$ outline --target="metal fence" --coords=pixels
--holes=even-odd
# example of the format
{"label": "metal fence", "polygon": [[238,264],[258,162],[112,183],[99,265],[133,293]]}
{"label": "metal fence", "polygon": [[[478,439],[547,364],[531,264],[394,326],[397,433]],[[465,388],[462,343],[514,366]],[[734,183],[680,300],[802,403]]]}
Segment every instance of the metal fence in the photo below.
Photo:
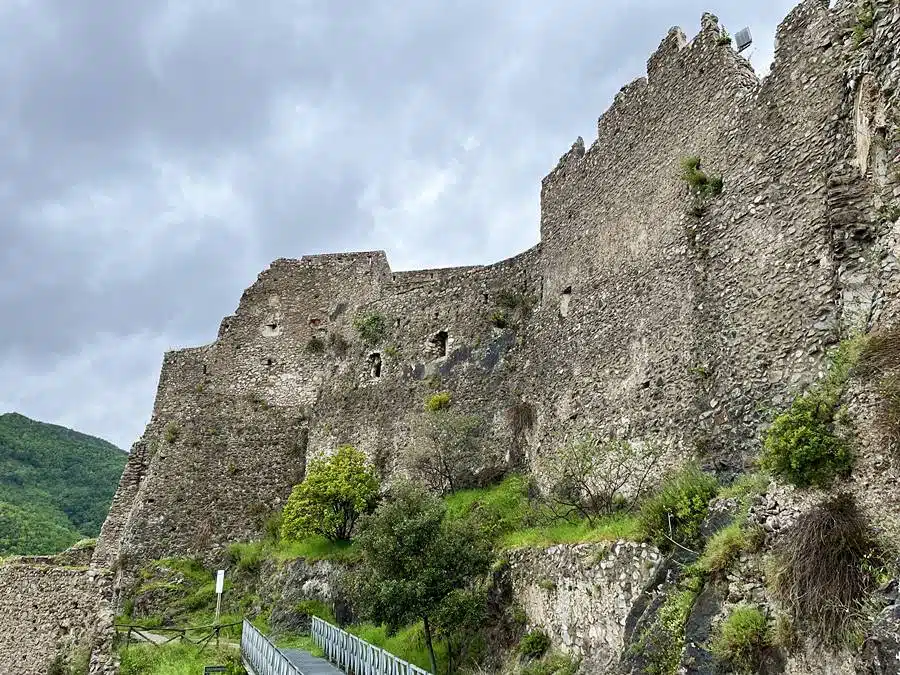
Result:
{"label": "metal fence", "polygon": [[396,656],[328,623],[317,617],[312,617],[312,636],[319,647],[325,652],[325,656],[339,668],[350,675],[430,675],[429,671],[424,670]]}
{"label": "metal fence", "polygon": [[277,647],[263,634],[259,631],[248,621],[243,621],[240,649],[243,661],[258,675],[304,675],[301,671],[285,657]]}

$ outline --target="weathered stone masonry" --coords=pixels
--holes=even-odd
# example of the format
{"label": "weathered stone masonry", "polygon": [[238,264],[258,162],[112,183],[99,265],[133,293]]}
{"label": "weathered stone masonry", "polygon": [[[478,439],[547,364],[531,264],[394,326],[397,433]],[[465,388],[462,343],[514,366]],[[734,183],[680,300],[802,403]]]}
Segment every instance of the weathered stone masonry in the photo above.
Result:
{"label": "weathered stone masonry", "polygon": [[[889,320],[897,298],[893,228],[878,216],[898,201],[895,101],[898,6],[886,0],[876,3],[876,27],[861,45],[854,45],[855,4],[806,0],[780,24],[772,73],[759,83],[748,62],[723,43],[716,18],[707,14],[693,42],[673,28],[648,63],[647,76],[625,86],[598,124],[598,139],[586,149],[580,138],[542,183],[540,245],[497,265],[393,273],[382,251],[276,260],[244,294],[235,314],[223,320],[216,343],[166,355],[153,416],[135,451],[99,543],[96,563],[108,564],[122,553],[143,558],[185,553],[220,554],[226,542],[258,535],[264,514],[282,502],[304,470],[306,457],[348,442],[363,448],[388,475],[429,392],[451,390],[456,406],[482,416],[489,423],[491,461],[532,459],[582,430],[620,433],[635,439],[660,438],[681,456],[696,451],[717,465],[739,467],[763,424],[762,408],[781,405],[819,374],[825,349],[849,331]],[[689,213],[687,188],[677,177],[682,158],[699,155],[704,169],[724,175],[725,189],[698,217]],[[499,330],[489,320],[502,290],[536,297],[534,311]],[[386,338],[377,346],[364,346],[352,326],[355,316],[380,311],[389,321]],[[523,438],[514,438],[507,411],[524,400],[535,408],[535,423]],[[327,346],[321,353],[307,349],[314,336]],[[350,343],[346,353],[335,347],[335,335]]]}
{"label": "weathered stone masonry", "polygon": [[[277,259],[243,295],[235,314],[224,319],[214,344],[166,354],[151,420],[133,452],[94,553],[92,570],[66,570],[66,563],[0,567],[0,672],[34,672],[70,639],[57,629],[81,625],[110,595],[88,581],[107,568],[127,571],[145,560],[188,553],[221,560],[227,542],[259,536],[266,518],[304,474],[307,457],[349,442],[369,453],[384,474],[391,474],[428,393],[451,390],[456,408],[483,416],[490,430],[485,463],[534,463],[549,449],[586,430],[664,441],[677,459],[696,452],[718,468],[739,467],[755,447],[766,409],[780,407],[820,374],[825,349],[851,331],[895,323],[899,304],[900,192],[897,98],[900,87],[900,7],[895,0],[875,0],[874,26],[859,32],[856,1],[805,0],[779,25],[773,70],[762,82],[722,38],[716,18],[704,15],[700,33],[689,43],[680,29],[672,29],[647,63],[647,75],[624,87],[599,121],[597,139],[587,147],[579,138],[541,185],[541,244],[496,265],[394,273],[382,251]],[[699,155],[704,170],[724,176],[725,188],[698,216],[690,211],[687,187],[678,178],[680,160]],[[387,336],[376,346],[363,345],[352,326],[355,317],[376,310],[388,318]],[[509,325],[498,329],[489,319],[504,291],[537,299],[531,313],[511,313]],[[615,650],[617,606],[606,629],[589,640],[599,659]],[[542,600],[529,615],[565,643],[559,612],[547,616]],[[514,430],[509,412],[523,403],[534,407],[531,427]],[[519,577],[522,593],[539,594],[524,575]],[[573,646],[594,628],[578,624]],[[575,579],[595,573],[572,562]],[[546,561],[535,558],[519,570],[540,569]],[[79,607],[60,610],[74,597]]]}

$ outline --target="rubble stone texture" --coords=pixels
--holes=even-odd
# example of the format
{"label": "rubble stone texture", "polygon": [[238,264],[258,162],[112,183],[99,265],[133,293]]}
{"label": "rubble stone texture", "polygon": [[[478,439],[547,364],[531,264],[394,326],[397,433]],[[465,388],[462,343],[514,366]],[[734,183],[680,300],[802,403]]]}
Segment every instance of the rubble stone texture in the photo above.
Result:
{"label": "rubble stone texture", "polygon": [[[452,391],[454,408],[483,417],[488,429],[484,466],[525,465],[582,431],[619,434],[633,440],[660,440],[684,458],[698,449],[718,468],[740,468],[755,450],[768,410],[782,407],[821,374],[826,349],[854,330],[890,325],[900,309],[900,188],[897,98],[900,87],[900,8],[894,0],[875,0],[875,24],[859,33],[856,1],[804,0],[778,27],[773,69],[762,81],[723,38],[716,17],[704,14],[700,33],[691,41],[674,27],[647,62],[647,75],[623,87],[599,122],[597,138],[587,147],[580,137],[541,184],[540,244],[513,258],[493,265],[408,272],[392,271],[383,251],[276,259],[244,293],[234,315],[224,318],[214,344],[166,354],[151,420],[135,445],[91,564],[126,571],[139,561],[184,554],[222,561],[227,542],[260,536],[267,514],[283,503],[304,472],[307,459],[348,442],[367,452],[385,476],[393,475],[417,424],[425,397],[439,390]],[[695,214],[679,165],[686,156],[700,156],[704,170],[724,177],[724,192]],[[353,328],[356,318],[375,312],[387,319],[384,339],[367,345]],[[504,293],[536,300],[532,310],[506,309],[506,322],[491,320]],[[524,403],[534,410],[533,424],[518,426],[513,411]],[[0,625],[16,626],[16,612],[0,606]],[[64,617],[48,609],[41,619],[51,627]],[[16,635],[15,628],[0,630],[0,646]]]}

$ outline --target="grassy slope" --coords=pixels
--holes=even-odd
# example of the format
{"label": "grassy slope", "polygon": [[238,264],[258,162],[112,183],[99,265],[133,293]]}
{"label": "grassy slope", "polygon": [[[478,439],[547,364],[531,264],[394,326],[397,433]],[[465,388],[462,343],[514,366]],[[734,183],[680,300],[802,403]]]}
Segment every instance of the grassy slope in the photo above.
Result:
{"label": "grassy slope", "polygon": [[15,413],[0,415],[0,556],[12,554],[47,554],[60,551],[81,538],[96,536],[105,517],[127,459],[127,454],[108,442],[63,427],[35,421]]}

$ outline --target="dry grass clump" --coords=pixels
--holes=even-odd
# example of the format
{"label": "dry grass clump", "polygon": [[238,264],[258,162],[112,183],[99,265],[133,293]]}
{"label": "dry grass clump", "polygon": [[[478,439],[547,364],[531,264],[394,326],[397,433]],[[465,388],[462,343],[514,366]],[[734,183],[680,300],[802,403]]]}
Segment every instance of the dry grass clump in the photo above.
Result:
{"label": "dry grass clump", "polygon": [[875,588],[877,570],[883,563],[883,553],[864,515],[858,508],[851,494],[841,494],[804,513],[790,531],[785,533],[777,550],[772,582],[776,593],[798,623],[809,625],[828,643],[835,644],[842,642],[852,633],[862,615],[867,598]]}
{"label": "dry grass clump", "polygon": [[900,325],[876,331],[869,335],[862,350],[856,367],[857,373],[864,376],[879,375],[900,366]]}

